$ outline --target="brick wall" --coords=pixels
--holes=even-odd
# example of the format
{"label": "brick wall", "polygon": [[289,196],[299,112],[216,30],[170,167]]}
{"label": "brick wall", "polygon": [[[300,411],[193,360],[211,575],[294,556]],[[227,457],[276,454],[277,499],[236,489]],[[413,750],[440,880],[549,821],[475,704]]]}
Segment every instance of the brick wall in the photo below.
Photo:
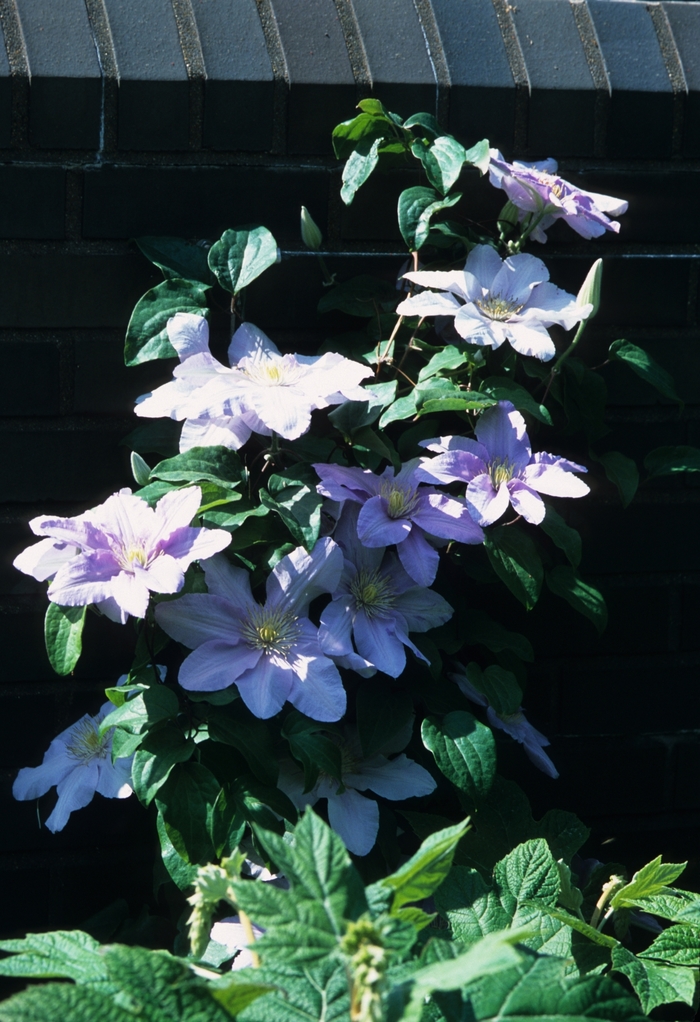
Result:
{"label": "brick wall", "polygon": [[[485,134],[510,157],[560,157],[562,170],[589,189],[630,199],[620,236],[580,245],[572,231],[554,230],[546,253],[555,282],[575,291],[593,257],[605,255],[604,307],[585,341],[593,356],[621,335],[642,345],[674,374],[686,406],[683,416],[618,366],[607,367],[613,446],[639,458],[659,444],[700,444],[698,287],[700,242],[700,4],[546,0],[242,0],[0,0],[0,392],[0,532],[4,554],[0,566],[0,711],[2,930],[74,925],[136,884],[134,905],[149,895],[154,821],[133,801],[91,804],[58,837],[38,828],[33,804],[13,802],[9,791],[17,767],[36,763],[56,732],[101,703],[100,691],[129,665],[130,630],[91,619],[86,630],[86,653],[70,680],[54,677],[43,652],[43,588],[11,569],[11,560],[30,540],[26,519],[43,512],[74,514],[131,481],[122,437],[134,427],[133,399],[169,375],[159,362],[125,370],[122,355],[123,335],[134,301],[160,278],[128,239],[150,233],[214,239],[224,228],[258,220],[273,230],[286,256],[251,288],[247,315],[280,342],[312,350],[323,330],[313,313],[318,289],[303,257],[295,259],[299,205],[307,205],[327,236],[333,270],[356,273],[362,263],[353,253],[370,251],[372,264],[393,273],[403,258],[390,207],[379,204],[415,178],[401,174],[377,180],[346,210],[339,202],[339,171],[330,151],[329,132],[362,95],[375,94],[402,115],[427,108],[469,145]],[[588,624],[546,594],[526,625],[535,627],[537,662],[526,700],[531,719],[551,737],[562,780],[548,783],[504,744],[504,766],[522,775],[537,807],[557,805],[579,811],[599,833],[654,834],[654,852],[664,850],[664,831],[682,834],[688,854],[700,817],[700,629],[700,542],[697,482],[691,477],[646,485],[627,512],[603,485],[569,514],[584,536],[584,573],[604,591],[612,613],[609,629],[599,641]],[[494,217],[501,193],[475,190],[474,218]],[[504,595],[499,612],[522,624],[517,604]]]}

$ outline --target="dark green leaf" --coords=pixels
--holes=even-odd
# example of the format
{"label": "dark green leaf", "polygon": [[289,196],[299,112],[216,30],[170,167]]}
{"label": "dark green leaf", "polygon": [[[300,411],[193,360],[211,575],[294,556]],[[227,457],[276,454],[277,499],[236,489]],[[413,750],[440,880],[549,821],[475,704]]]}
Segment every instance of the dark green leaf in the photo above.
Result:
{"label": "dark green leaf", "polygon": [[441,724],[429,717],[423,721],[421,732],[423,742],[435,758],[438,768],[459,790],[465,792],[473,802],[477,802],[489,791],[495,775],[496,761],[495,743],[491,729],[465,711],[457,711],[447,714]]}
{"label": "dark green leaf", "polygon": [[391,462],[397,472],[400,470],[401,464],[400,458],[393,445],[386,434],[380,435],[369,426],[364,426],[356,431],[353,438],[353,446],[363,448],[379,455],[379,457],[387,460]]}
{"label": "dark green leaf", "polygon": [[558,548],[562,549],[573,568],[578,567],[582,554],[580,534],[566,523],[562,517],[557,513],[551,505],[547,505],[545,517],[539,527],[549,536]]}
{"label": "dark green leaf", "polygon": [[394,401],[397,387],[397,381],[373,385],[366,387],[367,395],[367,401],[348,401],[338,406],[329,413],[329,418],[340,432],[348,439],[352,439],[355,431],[373,423],[378,419],[383,409]]}
{"label": "dark green leaf", "polygon": [[340,782],[342,777],[342,758],[340,746],[324,733],[323,725],[305,717],[297,711],[293,711],[286,719],[281,734],[287,739],[292,754],[304,767],[305,790],[309,791],[315,784],[320,771]]}
{"label": "dark green leaf", "polygon": [[196,762],[176,763],[166,782],[160,789],[156,802],[163,819],[168,836],[179,855],[191,863],[205,863],[214,860],[215,852],[209,830],[209,824],[214,806],[222,786],[207,768]]}
{"label": "dark green leaf", "polygon": [[369,758],[382,751],[383,747],[406,729],[413,716],[413,701],[407,692],[393,689],[386,685],[375,683],[359,686],[356,704],[356,721],[361,745],[364,756]]}
{"label": "dark green leaf", "polygon": [[187,739],[176,725],[167,725],[150,733],[144,738],[135,754],[132,769],[132,785],[139,800],[146,805],[150,804],[157,792],[167,779],[174,765],[190,759],[195,749],[195,745],[192,739]]}
{"label": "dark green leaf", "polygon": [[482,139],[465,152],[465,162],[470,163],[478,169],[482,175],[486,173],[489,167],[490,159],[490,145],[488,139]]}
{"label": "dark green leaf", "polygon": [[349,1016],[350,1000],[345,962],[330,957],[317,962],[296,966],[279,959],[271,961],[266,957],[261,968],[255,971],[255,982],[264,982],[276,988],[276,992],[268,994],[238,1016],[239,1022],[316,1022],[347,1022]]}
{"label": "dark green leaf", "polygon": [[321,523],[321,507],[323,500],[317,489],[317,477],[311,467],[300,464],[270,476],[268,480],[268,491],[260,490],[260,498],[263,504],[278,513],[289,530],[296,544],[302,545],[311,550],[319,535]]}
{"label": "dark green leaf", "polygon": [[25,938],[0,941],[0,951],[12,953],[12,957],[3,958],[0,962],[0,975],[41,979],[63,977],[85,985],[98,985],[106,983],[108,976],[98,942],[90,935],[79,930],[66,931],[59,930],[47,933],[30,934]]}
{"label": "dark green leaf", "polygon": [[454,369],[459,367],[468,361],[468,355],[450,344],[431,357],[430,361],[420,370],[417,381],[422,382],[436,376],[439,372]]}
{"label": "dark green leaf", "polygon": [[675,925],[669,927],[661,932],[647,949],[638,953],[638,957],[655,959],[676,965],[692,967],[696,969],[700,967],[700,926],[686,925]]}
{"label": "dark green leaf", "polygon": [[168,835],[162,815],[157,813],[157,831],[160,843],[162,860],[168,874],[180,890],[185,890],[193,885],[198,869],[197,863],[191,864],[178,853]]}
{"label": "dark green leaf", "polygon": [[[227,977],[224,984],[223,981],[209,987],[211,995],[218,1003],[222,1005],[230,1016],[235,1018],[247,1007],[263,995],[275,990],[274,986],[267,984],[247,982],[238,974],[234,974],[233,978]],[[227,951],[227,958],[231,953]]]}
{"label": "dark green leaf", "polygon": [[105,733],[109,728],[117,726],[131,733],[137,733],[144,728],[175,717],[179,711],[179,701],[174,692],[165,686],[154,684],[140,693],[132,697],[102,720],[100,727],[101,733]]}
{"label": "dark green leaf", "polygon": [[639,482],[639,472],[635,463],[632,459],[616,451],[611,451],[601,455],[596,455],[591,452],[593,457],[602,464],[607,477],[617,488],[623,507],[627,507],[635,496]]}
{"label": "dark green leaf", "polygon": [[146,293],[135,306],[128,324],[125,345],[125,363],[130,366],[154,359],[175,357],[176,353],[168,338],[166,326],[169,319],[181,312],[205,316],[207,312],[206,291],[209,286],[181,279],[167,279]]}
{"label": "dark green leaf", "polygon": [[[607,398],[607,388],[603,379],[599,374],[588,369],[575,358],[569,358],[563,365],[563,370],[556,379],[560,385],[557,391],[564,406],[569,423],[567,431],[573,433],[582,432],[591,442],[607,434],[609,430],[604,421]],[[555,389],[553,385],[551,393],[555,396]]]}
{"label": "dark green leaf", "polygon": [[225,231],[220,240],[215,243],[209,251],[208,260],[209,266],[223,288],[235,295],[248,285],[277,260],[277,243],[271,232],[262,226],[247,225],[236,229]]}
{"label": "dark green leaf", "polygon": [[442,829],[430,835],[421,845],[417,852],[397,871],[381,881],[381,885],[394,891],[392,906],[392,913],[404,905],[417,902],[431,896],[449,873],[457,845],[468,829],[470,821],[466,820],[460,824]]}
{"label": "dark green leaf", "polygon": [[572,567],[560,565],[546,573],[547,584],[550,590],[567,601],[573,608],[591,620],[600,634],[607,626],[608,615],[604,597],[597,589],[579,578]]}
{"label": "dark green leaf", "polygon": [[392,139],[396,137],[395,130],[395,123],[391,118],[388,111],[379,104],[380,107],[365,110],[356,117],[337,125],[333,132],[333,145],[336,157],[340,159],[348,159],[360,143],[369,145],[376,140]]}
{"label": "dark green leaf", "polygon": [[399,227],[404,240],[411,251],[420,247],[416,237],[422,215],[428,208],[439,200],[439,196],[434,189],[421,186],[416,186],[405,190],[400,195],[398,205],[398,213]]}
{"label": "dark green leaf", "polygon": [[675,447],[662,447],[654,449],[645,457],[644,464],[651,477],[655,477],[683,472],[700,472],[700,449],[688,446],[677,446]]}
{"label": "dark green leaf", "polygon": [[464,147],[451,136],[441,135],[429,146],[422,151],[414,149],[414,154],[420,158],[429,181],[432,186],[444,195],[448,193],[458,179],[466,157]]}
{"label": "dark green leaf", "polygon": [[488,394],[497,400],[506,400],[511,402],[518,411],[527,413],[547,425],[552,426],[551,415],[545,406],[538,403],[529,392],[522,386],[509,379],[501,377],[490,377],[483,382],[481,393]]}
{"label": "dark green leaf", "polygon": [[434,385],[430,388],[417,388],[415,398],[421,414],[441,413],[447,411],[481,411],[496,404],[496,399],[490,396],[471,391],[443,388],[442,393],[432,388],[439,381],[435,379],[429,382]]}
{"label": "dark green leaf", "polygon": [[341,199],[347,205],[351,204],[357,191],[367,180],[377,165],[379,158],[379,149],[382,139],[377,137],[374,141],[364,140],[359,141],[347,160],[342,175]]}
{"label": "dark green leaf", "polygon": [[[8,999],[0,1004],[0,1022],[79,1022],[133,1022],[133,1015],[117,1005],[109,995],[88,987],[52,983],[31,988]],[[145,1015],[142,1022],[152,1022]]]}
{"label": "dark green leaf", "polygon": [[144,256],[161,269],[166,278],[177,278],[210,286],[215,282],[207,261],[207,247],[175,237],[148,237],[135,238],[136,243]]}
{"label": "dark green leaf", "polygon": [[387,281],[367,275],[362,275],[338,284],[326,291],[318,303],[319,314],[336,310],[360,317],[371,317],[376,315],[378,311],[389,311],[395,307],[399,297],[395,288]]}
{"label": "dark green leaf", "polygon": [[558,868],[545,839],[529,839],[520,844],[495,866],[494,877],[501,902],[508,913],[513,916],[520,905],[533,899],[551,906],[556,904],[560,888]]}
{"label": "dark green leaf", "polygon": [[470,645],[480,643],[493,652],[498,653],[504,650],[509,650],[516,654],[520,659],[530,662],[534,660],[534,652],[531,644],[525,636],[515,632],[511,632],[484,612],[470,607],[464,616],[463,627],[463,642]]}
{"label": "dark green leaf", "polygon": [[495,572],[517,599],[529,610],[536,604],[540,594],[543,578],[543,568],[539,554],[531,539],[522,532],[511,526],[500,526],[486,532],[485,545],[489,560]]}
{"label": "dark green leaf", "polygon": [[223,446],[210,446],[208,447],[196,447],[174,457],[158,463],[151,471],[151,477],[173,483],[188,482],[211,481],[224,488],[230,489],[239,485],[241,480],[241,464],[239,456],[233,451]]}
{"label": "dark green leaf", "polygon": [[489,933],[501,931],[510,927],[513,914],[506,912],[496,893],[491,890],[477,870],[458,865],[454,865],[448,876],[436,892],[435,901],[439,912],[449,920],[454,939],[468,945]]}
{"label": "dark green leaf", "polygon": [[690,1005],[693,1001],[696,985],[696,980],[693,970],[680,967],[661,966],[639,958],[625,948],[619,946],[612,950],[612,970],[622,973],[629,979],[645,1012],[649,1012],[660,1005],[680,1001]]}
{"label": "dark green leaf", "polygon": [[499,715],[508,715],[519,711],[523,696],[522,690],[514,674],[496,665],[491,665],[483,671],[476,663],[469,663],[466,668],[467,677],[470,683],[487,698],[488,702]]}
{"label": "dark green leaf", "polygon": [[82,650],[82,635],[87,607],[63,607],[49,601],[45,617],[44,634],[47,654],[52,667],[60,675],[70,674],[76,666]]}
{"label": "dark green leaf", "polygon": [[239,750],[246,760],[250,768],[263,783],[273,786],[277,783],[279,768],[270,733],[266,724],[254,717],[237,703],[235,708],[225,710],[221,708],[210,711],[208,717],[209,735],[212,740],[226,744]]}
{"label": "dark green leaf", "polygon": [[403,122],[403,127],[407,129],[414,127],[420,127],[427,130],[436,137],[443,134],[443,130],[436,119],[432,114],[425,112],[421,112],[412,115]]}
{"label": "dark green leaf", "polygon": [[664,863],[661,854],[634,874],[630,882],[615,892],[610,903],[614,909],[637,906],[639,898],[645,898],[660,893],[669,884],[673,883],[685,870],[687,863]]}
{"label": "dark green leaf", "polygon": [[414,389],[406,396],[398,398],[382,415],[379,421],[379,427],[384,428],[392,422],[399,421],[414,417],[416,413],[416,390]]}
{"label": "dark green leaf", "polygon": [[657,363],[641,348],[622,338],[612,343],[609,350],[609,355],[612,360],[623,361],[639,376],[654,387],[664,396],[679,404],[683,403],[676,393],[674,381],[670,374]]}

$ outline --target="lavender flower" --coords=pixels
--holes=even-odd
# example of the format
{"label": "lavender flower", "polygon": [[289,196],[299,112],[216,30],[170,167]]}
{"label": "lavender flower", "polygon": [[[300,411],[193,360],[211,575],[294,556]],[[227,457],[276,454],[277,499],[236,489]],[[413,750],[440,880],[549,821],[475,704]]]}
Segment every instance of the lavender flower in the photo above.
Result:
{"label": "lavender flower", "polygon": [[544,215],[529,236],[543,244],[547,239],[545,231],[557,219],[562,218],[580,235],[587,239],[598,237],[608,231],[619,232],[620,226],[618,222],[610,220],[605,214],[621,215],[629,208],[627,201],[578,188],[557,175],[558,163],[552,159],[531,163],[515,161],[511,164],[507,163],[499,151],[492,148],[489,172],[490,183],[505,191],[509,199],[519,209],[521,221],[526,217]]}
{"label": "lavender flower", "polygon": [[49,537],[15,558],[14,567],[42,581],[56,572],[48,590],[49,600],[64,606],[81,606],[95,603],[110,619],[124,623],[130,615],[141,618],[145,616],[151,591],[170,594],[178,592],[184,583],[184,571],[193,561],[210,557],[225,548],[232,539],[226,531],[189,527],[201,503],[201,489],[195,486],[167,492],[153,508],[127,488],[115,493],[103,504],[73,518],[39,516],[29,523],[34,534]]}
{"label": "lavender flower", "polygon": [[342,570],[342,555],[338,546],[329,538],[318,540],[311,554],[300,546],[278,562],[267,581],[267,601],[262,607],[252,597],[248,572],[233,566],[223,557],[212,558],[203,566],[209,594],[188,594],[176,601],[158,604],[155,617],[165,632],[194,650],[180,667],[179,682],[187,690],[213,692],[235,685],[251,712],[264,720],[276,714],[287,700],[313,720],[337,721],[345,711],[346,697],[337,668],[320,647],[317,629],[306,616],[312,598],[335,590]]}
{"label": "lavender flower", "polygon": [[546,327],[557,324],[568,330],[590,313],[592,305],[579,306],[575,297],[549,283],[549,272],[542,261],[528,254],[517,254],[503,260],[490,245],[477,245],[470,252],[463,271],[419,271],[406,274],[406,278],[426,288],[439,288],[444,294],[425,291],[406,299],[397,306],[398,314],[412,316],[454,316],[454,327],[458,334],[471,344],[497,348],[507,340],[518,353],[547,361],[555,355],[555,348]]}
{"label": "lavender flower", "polygon": [[314,464],[315,469],[321,480],[317,491],[337,502],[352,501],[362,505],[357,522],[357,534],[365,547],[378,548],[397,543],[399,557],[406,571],[418,585],[427,586],[434,581],[440,559],[437,552],[425,535],[472,545],[484,542],[483,532],[474,522],[464,501],[437,492],[433,487],[419,485],[419,458],[405,463],[397,475],[390,466],[379,476],[370,471],[331,464]]}
{"label": "lavender flower", "polygon": [[550,745],[550,741],[527,721],[522,705],[515,713],[502,715],[497,713],[489,703],[485,695],[471,684],[462,665],[458,665],[459,670],[448,675],[458,686],[464,695],[473,702],[486,708],[487,720],[492,727],[503,730],[524,747],[525,754],[536,766],[551,778],[557,779],[560,775],[549,757],[542,748]]}
{"label": "lavender flower", "polygon": [[460,437],[445,437],[422,441],[421,445],[439,453],[437,458],[424,458],[418,471],[421,477],[431,482],[448,483],[456,481],[467,482],[466,498],[475,510],[480,525],[489,525],[498,520],[510,505],[530,524],[540,524],[545,517],[546,507],[539,494],[576,498],[589,493],[589,487],[572,473],[587,471],[583,466],[545,452],[533,454],[522,416],[510,401],[500,401],[479,415],[476,428],[477,441]]}
{"label": "lavender flower", "polygon": [[[40,766],[21,768],[14,782],[12,792],[16,800],[32,800],[44,794],[53,786],[57,787],[58,800],[45,825],[54,833],[64,828],[72,812],[89,804],[97,792],[108,798],[126,798],[133,792],[130,783],[133,756],[111,762],[112,733],[100,735],[100,723],[114,707],[107,701],[95,716],[86,714],[75,723],[60,733],[51,743]],[[119,683],[127,679],[125,675]]]}
{"label": "lavender flower", "polygon": [[148,417],[166,416],[178,420],[185,419],[179,449],[216,444],[238,449],[254,432],[268,436],[273,432],[289,440],[298,438],[309,429],[311,411],[352,400],[363,400],[367,396],[358,384],[373,372],[370,368],[330,352],[320,356],[282,355],[272,341],[254,325],[245,323],[234,333],[228,352],[231,368],[223,366],[209,353],[207,320],[195,315],[180,313],[167,322],[168,335],[182,362],[174,371],[173,381],[138,399],[135,410],[137,415]]}
{"label": "lavender flower", "polygon": [[343,572],[330,604],[322,611],[319,638],[323,651],[342,666],[350,668],[365,676],[380,670],[392,677],[399,677],[405,668],[407,647],[424,662],[429,662],[408,637],[410,631],[423,632],[443,624],[452,617],[453,609],[439,594],[415,584],[393,554],[385,555],[385,548],[367,547],[358,539],[356,527],[358,509],[351,505],[343,513],[334,535],[345,555]]}
{"label": "lavender flower", "polygon": [[413,724],[411,720],[406,727],[383,746],[380,752],[369,758],[363,758],[357,732],[347,728],[344,738],[337,735],[328,736],[340,746],[342,761],[342,786],[333,778],[321,774],[312,791],[304,794],[304,777],[298,767],[290,762],[281,764],[279,786],[299,809],[315,804],[319,799],[327,799],[329,824],[342,839],[349,851],[357,855],[366,855],[374,845],[379,827],[379,808],[376,801],[358,793],[367,790],[390,800],[398,800],[430,794],[437,786],[429,772],[403,754],[390,760],[388,756],[403,749],[410,738]]}

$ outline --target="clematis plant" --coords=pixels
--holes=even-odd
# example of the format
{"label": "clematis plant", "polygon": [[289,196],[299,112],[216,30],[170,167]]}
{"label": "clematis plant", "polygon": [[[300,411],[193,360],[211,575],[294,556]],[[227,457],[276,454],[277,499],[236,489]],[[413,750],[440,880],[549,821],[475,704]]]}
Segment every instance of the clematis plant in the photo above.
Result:
{"label": "clematis plant", "polygon": [[558,288],[549,281],[549,272],[542,261],[528,254],[515,254],[503,260],[490,245],[477,245],[470,252],[463,271],[415,271],[403,275],[410,281],[423,287],[440,289],[441,294],[427,290],[406,299],[398,305],[397,312],[406,316],[453,316],[455,331],[470,344],[498,348],[506,341],[520,354],[547,361],[554,357],[556,350],[547,328],[556,324],[568,330],[590,314],[592,306],[578,304],[576,297]]}
{"label": "clematis plant", "polygon": [[155,618],[166,633],[193,650],[181,666],[179,680],[185,691],[216,692],[234,685],[253,715],[265,719],[277,713],[287,701],[314,720],[333,721],[340,719],[346,707],[346,695],[337,668],[320,647],[318,631],[307,615],[310,602],[318,595],[334,591],[342,570],[342,553],[331,539],[322,539],[309,554],[300,546],[281,559],[267,578],[267,600],[263,607],[252,596],[248,571],[232,566],[224,557],[213,558],[204,565],[208,594],[187,594],[177,601],[158,605]]}
{"label": "clematis plant", "polygon": [[110,619],[124,623],[130,615],[141,619],[145,616],[151,592],[171,594],[178,592],[184,584],[184,572],[193,561],[210,557],[230,544],[231,536],[223,530],[190,527],[201,502],[201,488],[193,486],[167,492],[152,509],[144,499],[125,489],[113,494],[106,502],[79,516],[71,518],[40,516],[29,522],[33,533],[47,538],[21,554],[13,561],[16,568],[42,581],[56,571],[47,593],[51,601],[65,607],[78,607],[94,604]]}
{"label": "clematis plant", "polygon": [[573,473],[588,471],[585,467],[545,452],[533,454],[523,417],[510,401],[500,401],[480,415],[476,428],[476,439],[450,436],[421,441],[422,446],[439,453],[437,458],[423,458],[418,473],[426,481],[448,483],[459,481],[467,483],[466,496],[479,523],[484,526],[492,524],[502,516],[510,505],[529,523],[539,525],[545,517],[546,507],[540,495],[577,498],[589,493],[589,486]]}
{"label": "clematis plant", "polygon": [[238,449],[247,441],[253,432],[268,436],[274,433],[288,440],[296,439],[309,429],[312,411],[353,400],[362,401],[366,396],[359,383],[373,374],[370,368],[331,352],[320,356],[284,355],[265,334],[251,323],[243,323],[233,335],[228,351],[231,369],[224,366],[210,354],[207,321],[203,317],[179,312],[167,323],[168,336],[182,363],[174,371],[174,380],[137,400],[135,414],[145,417],[167,417],[185,420],[180,442],[182,452],[198,446],[220,445]]}

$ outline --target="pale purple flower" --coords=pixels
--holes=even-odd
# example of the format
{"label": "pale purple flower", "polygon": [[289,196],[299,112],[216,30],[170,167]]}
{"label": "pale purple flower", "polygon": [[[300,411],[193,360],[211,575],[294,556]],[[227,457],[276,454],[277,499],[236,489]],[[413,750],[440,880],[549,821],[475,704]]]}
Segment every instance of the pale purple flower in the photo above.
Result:
{"label": "pale purple flower", "polygon": [[115,707],[107,701],[95,716],[86,714],[75,723],[60,733],[51,743],[40,766],[21,768],[13,785],[13,796],[18,800],[36,799],[47,792],[53,785],[57,787],[58,800],[45,825],[54,833],[64,828],[72,812],[89,804],[97,792],[108,798],[126,798],[133,792],[130,783],[133,757],[118,759],[113,763],[111,756],[112,733],[100,734],[100,722]]}
{"label": "pale purple flower", "polygon": [[486,708],[487,720],[492,727],[503,730],[522,745],[527,756],[539,769],[553,779],[557,779],[559,774],[550,757],[543,751],[543,747],[550,746],[550,741],[527,721],[522,705],[515,713],[501,715],[497,713],[489,703],[488,698],[470,683],[462,665],[458,665],[459,670],[447,675],[458,684],[458,686],[464,695],[473,702]]}
{"label": "pale purple flower", "polygon": [[144,618],[151,592],[171,594],[180,591],[184,582],[184,572],[193,561],[208,558],[225,548],[232,539],[227,531],[189,527],[201,503],[201,489],[194,486],[167,492],[153,509],[141,498],[124,489],[108,498],[106,502],[81,515],[70,518],[39,516],[28,523],[34,534],[49,538],[23,552],[13,561],[16,568],[42,581],[55,571],[48,593],[49,599],[62,606],[83,606],[95,603],[110,619],[125,623],[129,615]]}
{"label": "pale purple flower", "polygon": [[232,566],[224,557],[211,558],[204,566],[208,594],[189,594],[156,607],[156,619],[165,632],[193,650],[180,667],[179,682],[187,690],[210,692],[236,685],[242,699],[254,715],[265,720],[278,712],[287,700],[312,720],[337,721],[345,711],[346,697],[338,669],[320,647],[317,629],[308,618],[308,608],[312,598],[336,589],[342,569],[342,551],[330,538],[319,540],[310,554],[300,546],[278,562],[267,579],[267,601],[263,607],[253,599],[248,571]]}
{"label": "pale purple flower", "polygon": [[490,245],[477,245],[470,251],[463,271],[424,271],[412,272],[405,275],[412,282],[427,288],[436,288],[444,292],[423,291],[401,302],[397,307],[398,314],[410,316],[453,316],[455,331],[470,344],[497,348],[506,341],[520,354],[548,361],[555,355],[555,347],[546,327],[556,324],[568,330],[592,311],[592,305],[578,305],[576,297],[549,283],[549,272],[542,261],[529,254],[516,254],[503,260]]}
{"label": "pale purple flower", "polygon": [[[210,939],[226,948],[228,958],[234,958],[230,970],[234,971],[255,965],[253,954],[249,948],[247,931],[243,926],[238,915],[223,918],[213,924],[210,933]],[[251,923],[253,935],[256,940],[264,934],[265,930]]]}
{"label": "pale purple flower", "polygon": [[586,191],[559,177],[557,173],[558,163],[552,159],[530,163],[515,161],[511,164],[507,163],[499,151],[492,148],[490,155],[489,177],[491,184],[505,191],[509,199],[521,212],[521,221],[526,217],[544,215],[530,235],[533,239],[543,243],[547,240],[545,231],[557,219],[562,218],[580,235],[587,239],[598,237],[608,231],[619,232],[620,226],[618,222],[610,220],[606,214],[621,215],[628,209],[628,201],[601,194]]}
{"label": "pale purple flower", "polygon": [[499,519],[510,505],[530,524],[540,524],[545,517],[546,507],[540,495],[577,498],[589,493],[589,487],[573,473],[587,471],[585,467],[546,452],[532,453],[523,418],[510,401],[500,401],[480,414],[476,427],[477,440],[458,437],[444,437],[423,441],[421,445],[439,453],[437,458],[422,458],[419,473],[425,480],[445,484],[457,481],[467,482],[466,498],[475,510],[476,519],[482,525],[490,525]]}
{"label": "pale purple flower", "polygon": [[368,470],[329,464],[314,464],[321,481],[317,488],[320,493],[337,502],[351,501],[362,505],[357,520],[357,535],[366,547],[378,548],[396,544],[401,563],[413,580],[424,587],[434,582],[440,557],[427,536],[469,544],[483,543],[483,532],[474,522],[464,501],[438,492],[431,486],[419,485],[423,478],[418,475],[419,459],[413,459],[402,466],[398,474],[389,466],[379,476]]}
{"label": "pale purple flower", "polygon": [[209,352],[208,327],[205,318],[191,314],[179,313],[167,322],[168,335],[182,362],[174,371],[175,380],[138,399],[135,410],[137,415],[185,420],[180,443],[181,451],[196,446],[221,445],[237,449],[255,432],[264,435],[275,433],[288,440],[296,439],[308,430],[313,410],[343,403],[348,400],[362,401],[366,396],[359,383],[373,373],[370,368],[331,352],[321,356],[283,355],[266,335],[251,323],[243,323],[234,334],[228,350],[230,368],[219,363]]}
{"label": "pale purple flower", "polygon": [[345,555],[343,573],[332,599],[321,614],[319,640],[324,651],[342,666],[355,670],[363,676],[369,676],[377,669],[395,678],[402,674],[406,664],[405,646],[427,664],[427,659],[409,638],[409,632],[425,632],[444,623],[452,617],[453,609],[440,595],[422,586],[417,586],[393,554],[386,554],[384,548],[367,547],[358,539],[356,526],[358,511],[357,506],[349,506],[344,511],[334,534]]}
{"label": "pale purple flower", "polygon": [[327,799],[329,824],[341,838],[350,852],[360,856],[368,854],[375,843],[379,827],[379,808],[375,800],[359,793],[368,790],[386,799],[396,801],[427,795],[436,789],[436,784],[429,772],[402,753],[393,759],[387,758],[404,748],[410,738],[413,720],[371,757],[363,757],[356,730],[347,728],[344,737],[334,734],[328,735],[340,748],[342,760],[342,787],[334,778],[321,774],[313,789],[304,794],[304,774],[296,765],[290,762],[282,762],[278,785],[299,809],[315,804],[319,799]]}

